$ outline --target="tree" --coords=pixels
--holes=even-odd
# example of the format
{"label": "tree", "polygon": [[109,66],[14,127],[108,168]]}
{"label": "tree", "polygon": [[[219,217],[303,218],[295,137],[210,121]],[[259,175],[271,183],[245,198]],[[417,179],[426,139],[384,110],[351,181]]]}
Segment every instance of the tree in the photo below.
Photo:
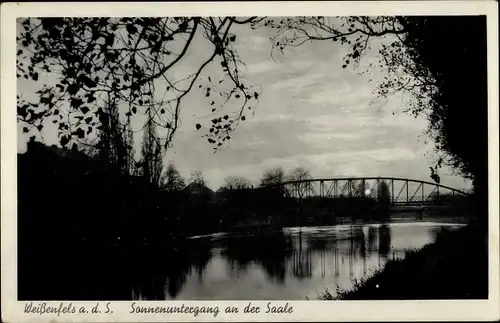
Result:
{"label": "tree", "polygon": [[388,205],[391,201],[391,196],[389,188],[389,186],[386,181],[383,180],[379,182],[377,195],[379,203],[387,204]]}
{"label": "tree", "polygon": [[260,181],[261,186],[265,186],[268,185],[281,183],[285,181],[285,173],[282,167],[276,167],[265,171]]}
{"label": "tree", "polygon": [[163,169],[162,154],[162,147],[156,134],[156,125],[152,122],[151,112],[150,112],[149,120],[144,131],[144,136],[142,144],[141,155],[141,164],[144,177],[151,183],[158,188],[160,185],[160,180]]}
{"label": "tree", "polygon": [[129,155],[131,152],[131,147],[127,147],[125,130],[120,125],[117,107],[112,100],[108,100],[99,115],[100,125],[98,132],[98,141],[96,146],[98,158],[124,174],[129,174],[130,170],[128,166]]}
{"label": "tree", "polygon": [[194,183],[202,185],[206,185],[206,183],[203,175],[201,171],[195,171],[191,172],[189,180],[190,183]]}
{"label": "tree", "polygon": [[286,181],[296,181],[295,188],[297,192],[301,192],[300,194],[304,193],[304,190],[308,187],[309,183],[307,182],[300,182],[311,178],[311,176],[310,172],[306,169],[302,167],[296,167],[295,169],[291,170],[287,176],[285,178]]}
{"label": "tree", "polygon": [[296,168],[290,171],[286,178],[287,181],[300,181],[304,180],[311,179],[311,175],[309,171],[306,169],[302,167],[296,167]]}
{"label": "tree", "polygon": [[162,178],[162,187],[165,191],[172,192],[177,192],[182,190],[185,186],[185,182],[184,180],[178,171],[175,167],[173,163],[169,163],[169,164]]}
{"label": "tree", "polygon": [[[252,108],[250,104],[258,101],[259,91],[253,86],[245,82],[240,68],[242,63],[236,49],[236,35],[230,31],[236,25],[253,25],[264,18],[208,17],[174,17],[154,18],[136,17],[114,18],[106,17],[84,18],[19,18],[18,23],[17,78],[29,80],[40,85],[35,97],[27,99],[18,94],[18,121],[23,123],[25,133],[35,128],[41,131],[47,119],[57,124],[60,144],[64,147],[73,140],[79,140],[91,134],[98,128],[103,98],[111,94],[120,114],[129,117],[153,108],[154,122],[166,132],[160,138],[163,146],[168,148],[178,127],[183,98],[195,88],[207,98],[207,105],[214,115],[204,137],[217,148],[230,139],[229,135],[245,117],[245,112]],[[192,48],[194,39],[207,42],[211,47],[204,60],[184,77],[173,78],[171,71],[181,64]],[[218,108],[230,101],[235,102],[238,107],[233,114],[220,115]],[[217,75],[208,76],[203,74],[209,64],[220,67]],[[53,77],[50,82],[41,83],[41,74],[50,73]],[[201,129],[202,125],[198,124],[196,128]]]}
{"label": "tree", "polygon": [[378,189],[377,196],[379,211],[382,216],[388,216],[389,214],[389,210],[391,202],[391,196],[389,188],[389,186],[386,181],[382,180],[379,184],[377,188]]}
{"label": "tree", "polygon": [[128,130],[123,128],[120,124],[116,105],[111,101],[107,101],[105,106],[102,108],[102,112],[99,116],[100,120],[100,126],[96,138],[87,138],[75,143],[79,150],[91,157],[102,161],[123,174],[132,174],[134,154],[133,142],[133,138]]}
{"label": "tree", "polygon": [[[354,195],[357,197],[365,197],[367,194],[366,187],[366,183],[365,181],[361,181],[356,187],[353,187],[354,191]],[[353,184],[354,186],[354,183]]]}
{"label": "tree", "polygon": [[274,49],[282,52],[286,48],[299,46],[307,42],[320,40],[341,43],[349,49],[342,63],[343,69],[350,65],[358,67],[361,59],[370,48],[373,39],[385,40],[380,48],[378,66],[389,74],[377,84],[376,91],[378,95],[385,98],[397,92],[406,92],[413,98],[405,111],[416,116],[425,115],[429,121],[428,135],[434,140],[437,157],[432,173],[433,179],[438,179],[436,172],[444,163],[465,177],[472,179],[475,187],[485,189],[487,185],[487,115],[486,16],[465,16],[365,17],[360,16],[335,18],[323,17],[301,17],[269,19],[264,23],[278,31],[273,40]]}
{"label": "tree", "polygon": [[225,188],[234,189],[244,189],[251,188],[252,186],[251,182],[247,178],[240,176],[230,176],[225,178],[225,182],[224,186]]}

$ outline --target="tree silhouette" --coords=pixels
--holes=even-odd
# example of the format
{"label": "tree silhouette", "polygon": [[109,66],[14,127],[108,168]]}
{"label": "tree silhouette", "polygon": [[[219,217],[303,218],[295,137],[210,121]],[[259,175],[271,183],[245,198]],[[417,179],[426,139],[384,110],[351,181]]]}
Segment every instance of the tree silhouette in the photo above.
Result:
{"label": "tree silhouette", "polygon": [[386,181],[382,180],[379,184],[377,188],[378,189],[377,196],[377,200],[380,214],[383,216],[388,216],[389,214],[389,210],[391,202],[391,195],[390,191],[389,186]]}
{"label": "tree silhouette", "polygon": [[354,196],[361,197],[365,197],[366,193],[366,182],[362,181],[355,187],[353,187],[354,191]]}
{"label": "tree silhouette", "polygon": [[[300,181],[312,178],[310,172],[306,169],[302,167],[296,167],[296,168],[290,171],[285,177],[285,181]],[[294,185],[298,192],[302,192],[306,189],[309,184],[310,183],[304,182],[299,182],[295,184]]]}
{"label": "tree silhouette", "polygon": [[225,178],[224,188],[240,189],[251,188],[252,186],[251,182],[247,178],[240,176],[229,176]]}
{"label": "tree silhouette", "polygon": [[114,169],[123,174],[133,174],[135,167],[133,141],[133,137],[129,129],[123,128],[118,119],[119,119],[117,108],[112,100],[107,100],[99,116],[101,125],[95,138],[88,138],[72,145],[90,157],[97,159],[103,162]]}
{"label": "tree silhouette", "polygon": [[156,133],[156,124],[153,123],[151,113],[149,109],[148,122],[145,129],[144,134],[141,151],[141,163],[143,176],[151,183],[156,187],[160,187],[160,181],[161,175],[163,171],[163,164],[162,160],[163,150]]}
{"label": "tree silhouette", "polygon": [[162,189],[163,189],[169,192],[177,192],[182,190],[185,186],[185,182],[184,180],[178,171],[175,167],[173,163],[169,163],[169,164],[162,178]]}
{"label": "tree silhouette", "polygon": [[130,170],[130,165],[129,161],[133,156],[132,146],[128,146],[126,130],[122,128],[119,122],[119,119],[117,107],[113,101],[108,101],[99,116],[101,125],[98,135],[98,141],[96,147],[98,151],[98,157],[105,162],[111,165],[123,174],[129,174]]}
{"label": "tree silhouette", "polygon": [[287,181],[299,181],[309,179],[311,178],[311,176],[310,172],[306,169],[302,167],[296,167],[296,168],[290,171],[286,178]]}
{"label": "tree silhouette", "polygon": [[[25,125],[24,131],[29,132],[34,128],[41,130],[48,118],[57,125],[60,143],[64,148],[71,140],[79,140],[91,134],[101,126],[99,122],[103,98],[112,93],[120,114],[120,122],[128,122],[127,117],[142,113],[148,109],[153,110],[153,122],[164,129],[165,133],[160,139],[165,148],[169,145],[178,127],[183,98],[194,89],[200,90],[211,103],[206,103],[215,115],[205,135],[217,148],[230,139],[229,135],[245,117],[244,112],[251,108],[250,103],[258,100],[259,92],[244,80],[240,67],[242,63],[235,46],[236,35],[230,31],[236,25],[252,25],[263,19],[254,17],[243,19],[232,17],[211,18],[193,17],[146,18],[138,17],[112,18],[108,17],[91,18],[19,18],[18,22],[17,79],[23,78],[40,85],[35,98],[26,99],[18,95],[18,120]],[[173,79],[171,71],[181,64],[192,48],[195,39],[203,40],[211,45],[204,60],[184,77]],[[216,115],[218,108],[231,100],[240,107],[232,114]],[[209,64],[220,66],[219,75],[207,76],[201,74]],[[42,81],[42,76],[50,73],[50,82]],[[143,129],[131,129],[137,132]]]}
{"label": "tree silhouette", "polygon": [[285,173],[282,167],[276,167],[265,171],[262,177],[260,182],[261,186],[280,183],[285,181]]}
{"label": "tree silhouette", "polygon": [[192,171],[189,178],[189,183],[194,183],[202,185],[206,185],[206,183],[203,175],[201,171]]}

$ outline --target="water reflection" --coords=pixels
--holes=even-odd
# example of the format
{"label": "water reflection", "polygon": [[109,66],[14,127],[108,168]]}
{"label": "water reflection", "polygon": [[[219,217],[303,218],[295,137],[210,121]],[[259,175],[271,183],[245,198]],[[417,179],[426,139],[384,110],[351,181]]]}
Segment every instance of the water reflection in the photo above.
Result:
{"label": "water reflection", "polygon": [[404,256],[405,249],[418,248],[432,241],[436,231],[436,226],[394,226],[382,224],[380,225],[346,225],[327,227],[291,228],[252,235],[234,235],[193,239],[185,243],[174,253],[168,254],[166,261],[156,264],[149,264],[137,273],[132,295],[133,299],[157,300],[162,299],[301,299],[321,291],[326,287],[336,285],[342,288],[350,288],[353,279],[364,277],[377,268],[384,265],[389,258]]}
{"label": "water reflection", "polygon": [[212,258],[212,249],[209,240],[194,244],[182,244],[173,250],[163,251],[163,257],[156,257],[142,260],[135,264],[132,288],[132,299],[145,300],[162,300],[170,298],[175,299],[181,291],[188,278],[192,279],[195,278],[199,281],[203,281],[207,266]]}
{"label": "water reflection", "polygon": [[379,245],[378,252],[381,257],[385,259],[387,259],[391,248],[391,232],[388,226],[384,224],[379,227],[378,235],[379,239]]}

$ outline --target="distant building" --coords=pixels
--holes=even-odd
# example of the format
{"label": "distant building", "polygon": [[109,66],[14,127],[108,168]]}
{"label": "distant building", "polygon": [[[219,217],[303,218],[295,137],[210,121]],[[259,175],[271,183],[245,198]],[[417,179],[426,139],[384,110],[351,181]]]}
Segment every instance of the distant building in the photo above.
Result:
{"label": "distant building", "polygon": [[77,150],[70,150],[61,148],[54,145],[48,146],[40,142],[30,140],[27,144],[27,150],[24,154],[34,155],[38,157],[42,157],[45,156],[53,158],[68,160],[79,161],[86,161],[91,160],[89,156],[82,152]]}
{"label": "distant building", "polygon": [[228,192],[228,188],[224,187],[220,187],[215,193],[217,195],[223,195],[227,190]]}
{"label": "distant building", "polygon": [[202,183],[197,182],[193,182],[189,184],[182,191],[191,195],[202,196],[204,196],[212,200],[215,196],[215,192]]}

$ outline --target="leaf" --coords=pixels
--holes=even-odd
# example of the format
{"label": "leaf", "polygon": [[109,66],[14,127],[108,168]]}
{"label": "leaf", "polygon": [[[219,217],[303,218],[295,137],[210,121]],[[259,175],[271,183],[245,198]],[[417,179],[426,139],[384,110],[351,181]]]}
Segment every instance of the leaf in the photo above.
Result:
{"label": "leaf", "polygon": [[196,128],[198,131],[201,127],[201,125],[200,124],[196,124]]}
{"label": "leaf", "polygon": [[92,80],[90,77],[86,76],[82,76],[81,79],[82,83],[87,86],[87,87],[92,88],[97,86],[97,81]]}
{"label": "leaf", "polygon": [[79,86],[77,84],[73,83],[69,85],[67,90],[70,95],[73,95],[77,93],[79,89]]}
{"label": "leaf", "polygon": [[77,129],[77,130],[73,132],[73,134],[79,136],[77,137],[81,139],[84,138],[85,134],[84,130],[80,128]]}
{"label": "leaf", "polygon": [[128,24],[126,27],[127,32],[130,34],[134,34],[138,31],[136,26],[132,24]]}
{"label": "leaf", "polygon": [[59,141],[60,141],[61,146],[64,147],[66,146],[69,141],[69,137],[67,136],[62,136]]}
{"label": "leaf", "polygon": [[80,109],[84,115],[85,114],[88,112],[89,112],[89,108],[85,106],[81,107]]}
{"label": "leaf", "polygon": [[106,41],[106,45],[110,47],[112,47],[112,46],[114,42],[114,38],[115,38],[114,34],[109,34],[108,36],[107,34]]}

